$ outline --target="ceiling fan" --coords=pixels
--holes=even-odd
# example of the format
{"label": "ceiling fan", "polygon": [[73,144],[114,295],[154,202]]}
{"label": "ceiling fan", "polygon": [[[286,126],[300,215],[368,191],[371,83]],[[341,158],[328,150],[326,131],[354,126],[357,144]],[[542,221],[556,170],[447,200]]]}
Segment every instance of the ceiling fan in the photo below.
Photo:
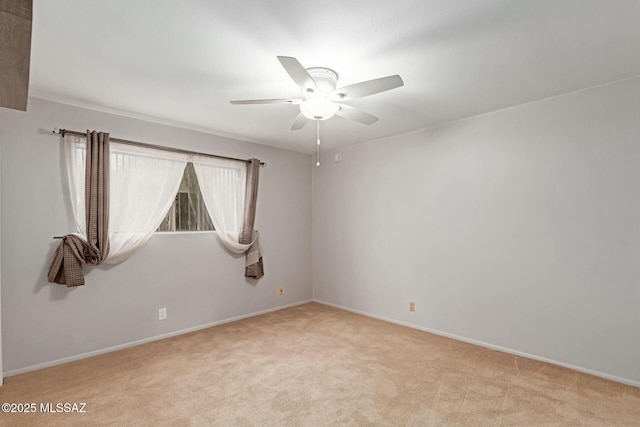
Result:
{"label": "ceiling fan", "polygon": [[310,120],[327,120],[335,115],[368,125],[375,123],[378,118],[357,108],[343,103],[344,102],[393,89],[404,85],[403,81],[399,75],[388,76],[337,88],[338,75],[335,71],[322,67],[314,67],[305,69],[295,57],[277,56],[279,61],[292,79],[299,87],[305,97],[300,99],[266,99],[229,101],[233,105],[252,104],[277,104],[284,103],[300,105],[300,112],[292,124],[291,130],[301,129]]}

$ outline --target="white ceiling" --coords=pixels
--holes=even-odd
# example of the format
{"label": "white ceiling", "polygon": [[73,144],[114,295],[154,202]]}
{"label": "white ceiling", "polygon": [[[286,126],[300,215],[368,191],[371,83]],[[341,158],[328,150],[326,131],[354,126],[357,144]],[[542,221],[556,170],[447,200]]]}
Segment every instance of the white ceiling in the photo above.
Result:
{"label": "white ceiling", "polygon": [[229,99],[300,98],[299,90],[277,60],[276,55],[296,57],[305,67],[322,66],[335,70],[339,76],[338,87],[392,74],[401,74],[406,86],[349,102],[381,119],[370,126],[335,117],[321,124],[323,146],[338,146],[381,138],[625,78],[640,75],[640,0],[627,0],[182,0],[35,0],[34,5],[30,95],[140,117],[308,153],[315,150],[315,126],[309,125],[298,131],[288,130],[299,109],[294,105],[230,105]]}

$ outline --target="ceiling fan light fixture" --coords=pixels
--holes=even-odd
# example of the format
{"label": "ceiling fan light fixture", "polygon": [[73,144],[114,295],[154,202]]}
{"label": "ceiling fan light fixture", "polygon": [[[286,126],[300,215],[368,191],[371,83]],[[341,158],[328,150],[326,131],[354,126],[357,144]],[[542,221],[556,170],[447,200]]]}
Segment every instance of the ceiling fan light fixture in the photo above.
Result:
{"label": "ceiling fan light fixture", "polygon": [[300,105],[300,110],[304,116],[311,120],[326,120],[334,116],[340,109],[339,105],[331,101],[324,96],[315,96],[303,101]]}

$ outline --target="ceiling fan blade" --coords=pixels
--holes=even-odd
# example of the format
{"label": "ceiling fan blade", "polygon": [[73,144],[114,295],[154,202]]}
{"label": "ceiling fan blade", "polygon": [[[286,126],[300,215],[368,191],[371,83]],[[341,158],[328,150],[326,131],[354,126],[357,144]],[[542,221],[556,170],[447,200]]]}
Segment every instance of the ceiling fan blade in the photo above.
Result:
{"label": "ceiling fan blade", "polygon": [[340,110],[335,114],[341,117],[349,119],[363,124],[370,125],[378,121],[378,118],[372,115],[354,107],[349,105],[343,104],[339,104]]}
{"label": "ceiling fan blade", "polygon": [[295,99],[259,99],[255,100],[238,100],[230,101],[230,103],[235,105],[254,104],[278,104],[282,103],[295,104],[300,104],[303,100]]}
{"label": "ceiling fan blade", "polygon": [[309,120],[309,119],[305,117],[301,112],[296,118],[293,123],[291,127],[291,130],[298,130],[304,127]]}
{"label": "ceiling fan blade", "polygon": [[394,76],[389,76],[362,82],[336,89],[332,94],[331,97],[339,101],[345,101],[363,97],[400,87],[404,85],[402,78],[398,75],[392,75]]}
{"label": "ceiling fan blade", "polygon": [[295,57],[278,56],[277,58],[290,76],[300,88],[302,92],[306,95],[317,92],[318,88],[316,82],[311,77],[307,71]]}

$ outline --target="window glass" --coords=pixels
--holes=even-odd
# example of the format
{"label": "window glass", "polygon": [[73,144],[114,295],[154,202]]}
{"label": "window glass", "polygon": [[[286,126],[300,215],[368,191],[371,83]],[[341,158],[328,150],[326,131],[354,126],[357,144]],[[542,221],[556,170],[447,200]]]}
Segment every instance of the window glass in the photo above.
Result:
{"label": "window glass", "polygon": [[157,230],[162,232],[185,231],[199,231],[214,230],[214,228],[205,206],[199,187],[193,164],[189,162],[186,167],[178,192],[173,203],[163,221]]}

